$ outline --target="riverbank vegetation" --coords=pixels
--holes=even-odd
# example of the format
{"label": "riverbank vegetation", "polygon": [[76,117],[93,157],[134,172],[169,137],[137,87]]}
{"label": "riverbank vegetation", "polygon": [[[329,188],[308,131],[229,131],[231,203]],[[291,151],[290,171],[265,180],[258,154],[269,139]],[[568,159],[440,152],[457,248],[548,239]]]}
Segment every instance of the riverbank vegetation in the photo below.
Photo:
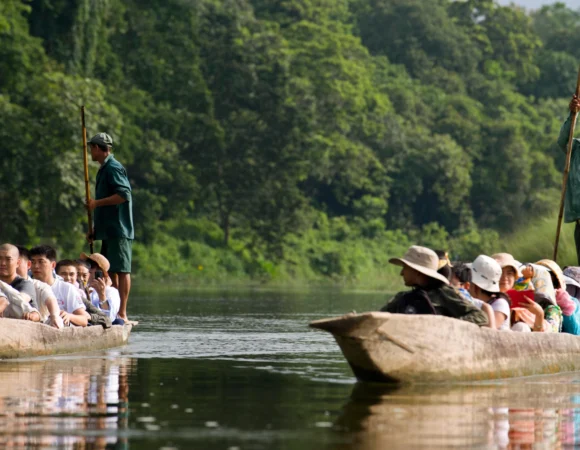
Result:
{"label": "riverbank vegetation", "polygon": [[[127,166],[132,184],[136,227],[135,272],[142,277],[173,276],[192,282],[330,282],[375,285],[391,282],[397,270],[386,263],[413,242],[450,250],[454,258],[471,258],[482,252],[515,249],[518,255],[550,255],[556,221],[546,222],[557,207],[564,155],[555,144],[575,83],[580,54],[580,13],[557,3],[533,12],[487,0],[450,1],[394,0],[31,0],[3,0],[0,5],[0,175],[1,235],[5,241],[29,245],[44,242],[57,244],[63,254],[74,254],[82,248],[86,217],[83,207],[82,155],[79,107],[86,104],[89,135],[103,130],[114,136],[116,157]],[[573,262],[572,240],[563,239],[563,256]]]}

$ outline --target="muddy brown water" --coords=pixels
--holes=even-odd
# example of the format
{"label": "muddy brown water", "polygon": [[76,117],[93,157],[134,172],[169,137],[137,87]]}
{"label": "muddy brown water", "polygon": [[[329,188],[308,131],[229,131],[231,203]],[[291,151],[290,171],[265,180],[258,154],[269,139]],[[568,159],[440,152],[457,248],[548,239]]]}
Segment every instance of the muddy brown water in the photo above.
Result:
{"label": "muddy brown water", "polygon": [[131,300],[132,317],[140,321],[127,347],[107,351],[41,359],[0,362],[0,448],[223,449],[266,449],[507,448],[569,448],[580,445],[580,373],[473,384],[427,385],[400,387],[356,383],[332,336],[307,328],[308,321],[349,312],[376,309],[384,303],[385,295],[378,293],[344,293],[337,291],[284,292],[276,291],[194,290],[165,295],[139,292]]}

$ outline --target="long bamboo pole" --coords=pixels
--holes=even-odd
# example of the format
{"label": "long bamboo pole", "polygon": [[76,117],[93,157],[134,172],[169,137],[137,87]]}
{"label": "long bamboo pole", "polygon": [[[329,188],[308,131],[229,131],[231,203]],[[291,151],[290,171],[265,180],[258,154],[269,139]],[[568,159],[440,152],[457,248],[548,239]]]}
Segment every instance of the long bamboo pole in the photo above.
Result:
{"label": "long bamboo pole", "polygon": [[[561,228],[564,209],[566,191],[568,178],[569,174],[571,157],[573,145],[575,127],[578,115],[578,111],[571,114],[571,122],[568,140],[568,145],[564,170],[561,199],[558,219],[556,236],[554,248],[553,260],[557,263],[557,258]],[[580,69],[579,69],[575,94],[576,98],[580,96]]]}
{"label": "long bamboo pole", "polygon": [[[88,169],[88,158],[87,137],[85,121],[85,109],[84,104],[81,108],[82,134],[83,144],[84,173],[86,199],[86,203],[88,206],[90,199],[89,170]],[[93,236],[93,228],[92,215],[91,211],[87,206],[88,222],[88,232],[89,236]],[[89,242],[90,250],[90,254],[94,253],[94,247],[91,239]]]}

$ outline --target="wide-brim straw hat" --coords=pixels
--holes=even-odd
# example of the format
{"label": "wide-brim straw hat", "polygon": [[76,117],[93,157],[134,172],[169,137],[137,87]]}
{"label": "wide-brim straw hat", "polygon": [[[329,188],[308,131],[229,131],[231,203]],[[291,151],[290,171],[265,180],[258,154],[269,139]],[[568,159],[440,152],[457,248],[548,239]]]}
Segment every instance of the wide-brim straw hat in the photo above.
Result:
{"label": "wide-brim straw hat", "polygon": [[435,252],[429,248],[418,246],[411,246],[402,258],[393,258],[389,260],[389,263],[400,266],[407,266],[431,278],[435,279],[449,285],[449,280],[444,276],[437,272],[439,264],[439,258]]}
{"label": "wide-brim straw hat", "polygon": [[83,260],[90,260],[96,263],[106,275],[108,272],[110,268],[110,264],[107,258],[101,254],[99,253],[93,253],[89,255],[85,253],[81,253],[79,257]]}
{"label": "wide-brim straw hat", "polygon": [[510,267],[514,269],[514,270],[518,279],[521,275],[519,268],[521,265],[521,263],[517,262],[511,254],[507,253],[498,253],[491,256],[493,259],[497,261],[502,269],[505,267]]}
{"label": "wide-brim straw hat", "polygon": [[560,288],[566,289],[566,281],[562,270],[558,264],[555,261],[547,259],[543,259],[535,263],[546,268],[551,272],[554,273],[560,284]]}

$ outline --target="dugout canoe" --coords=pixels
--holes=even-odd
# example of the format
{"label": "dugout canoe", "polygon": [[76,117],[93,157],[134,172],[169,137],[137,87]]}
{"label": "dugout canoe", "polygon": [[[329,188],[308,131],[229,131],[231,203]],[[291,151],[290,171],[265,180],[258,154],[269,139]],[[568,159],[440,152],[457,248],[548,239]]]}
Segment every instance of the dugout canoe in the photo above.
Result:
{"label": "dugout canoe", "polygon": [[127,343],[133,324],[117,325],[105,329],[101,326],[81,327],[67,327],[61,330],[43,324],[20,320],[0,318],[0,359],[11,359],[72,353],[101,350],[121,346]]}
{"label": "dugout canoe", "polygon": [[580,337],[562,333],[525,333],[491,330],[463,321],[442,316],[426,315],[406,315],[377,312],[358,314],[351,313],[340,317],[318,320],[310,323],[311,327],[329,332],[333,335],[358,380],[362,381],[403,383],[444,382],[466,382],[558,373],[580,370]]}

